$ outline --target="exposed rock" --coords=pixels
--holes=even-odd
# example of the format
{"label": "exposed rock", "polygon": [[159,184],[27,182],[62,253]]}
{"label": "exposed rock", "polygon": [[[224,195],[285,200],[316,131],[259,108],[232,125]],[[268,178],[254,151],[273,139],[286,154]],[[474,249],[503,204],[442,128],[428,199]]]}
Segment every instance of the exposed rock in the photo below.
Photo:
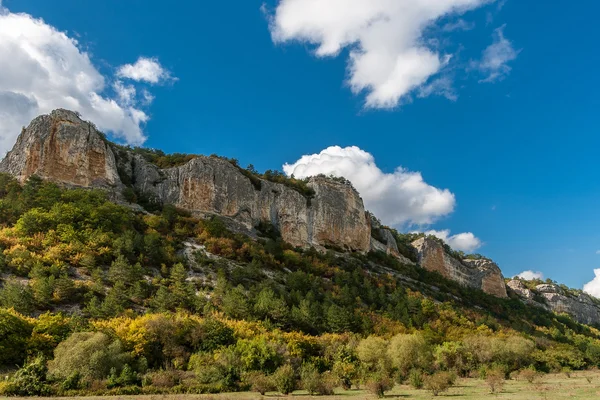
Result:
{"label": "exposed rock", "polygon": [[113,186],[120,183],[114,155],[103,138],[91,123],[82,121],[75,113],[64,110],[55,110],[51,114],[38,117],[22,132],[13,148],[0,163],[0,171],[12,174],[21,182],[33,175],[59,182],[68,185],[89,187],[94,186],[100,187]]}
{"label": "exposed rock", "polygon": [[506,286],[504,280],[504,278],[498,265],[491,260],[483,258],[485,259],[463,259],[462,263],[478,271],[475,281],[476,285],[479,283],[479,278],[481,281],[481,287],[484,292],[503,298],[507,298]]}
{"label": "exposed rock", "polygon": [[127,185],[132,185],[135,189],[164,203],[173,204],[199,215],[216,214],[235,220],[250,229],[262,221],[271,222],[281,233],[283,239],[295,246],[336,247],[352,251],[367,252],[370,247],[370,227],[361,198],[351,186],[324,178],[312,178],[308,184],[316,193],[310,200],[294,189],[285,185],[262,180],[256,185],[235,166],[223,159],[200,156],[178,167],[162,169],[148,163],[142,156],[108,143],[92,124],[82,121],[74,112],[58,109],[50,114],[36,118],[20,135],[14,148],[0,164],[0,171],[12,174],[22,181],[34,174],[46,179],[70,186],[114,188],[113,192],[119,193]]}
{"label": "exposed rock", "polygon": [[409,265],[415,265],[415,263],[400,253],[395,237],[389,229],[383,228],[378,220],[372,215],[370,215],[371,231],[370,246],[370,250],[375,251],[382,251],[397,258],[401,263]]}
{"label": "exposed rock", "polygon": [[423,237],[411,243],[418,250],[419,264],[425,269],[436,272],[449,279],[456,281],[462,285],[482,290],[487,293],[498,297],[505,298],[507,297],[504,279],[498,266],[490,260],[459,260],[446,253],[443,246],[435,239],[428,237]]}
{"label": "exposed rock", "polygon": [[536,291],[540,293],[546,301],[547,306],[553,311],[557,313],[565,313],[570,315],[576,320],[581,323],[588,324],[600,324],[600,307],[599,303],[594,301],[590,296],[582,292],[576,294],[565,293],[559,286],[552,284],[544,284],[536,286]]}
{"label": "exposed rock", "polygon": [[534,295],[532,291],[526,287],[522,281],[517,279],[513,279],[513,280],[508,281],[507,286],[511,289],[524,300],[532,300],[534,299]]}
{"label": "exposed rock", "polygon": [[583,292],[571,293],[567,293],[559,286],[555,284],[542,284],[538,285],[532,290],[528,288],[520,279],[513,279],[507,283],[507,286],[513,290],[526,304],[537,306],[556,313],[565,313],[569,315],[577,321],[584,324],[600,324],[600,302]]}

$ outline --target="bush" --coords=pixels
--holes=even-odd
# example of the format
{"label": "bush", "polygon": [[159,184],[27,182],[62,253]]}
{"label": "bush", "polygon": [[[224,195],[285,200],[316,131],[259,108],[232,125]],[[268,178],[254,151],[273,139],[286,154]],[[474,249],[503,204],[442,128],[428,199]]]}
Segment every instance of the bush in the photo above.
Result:
{"label": "bush", "polygon": [[4,390],[4,394],[22,396],[32,396],[49,395],[51,391],[49,386],[46,381],[47,370],[46,361],[43,356],[38,356],[16,372],[5,389]]}
{"label": "bush", "polygon": [[319,372],[317,368],[312,364],[303,364],[300,371],[301,385],[303,389],[307,391],[311,395],[316,394],[320,385],[321,381],[321,377]]}
{"label": "bush", "polygon": [[19,315],[7,310],[0,310],[0,365],[7,366],[21,365],[25,360],[27,352],[28,339],[31,335],[33,327],[29,322]]}
{"label": "bush", "polygon": [[205,353],[195,353],[190,359],[189,366],[194,369],[200,383],[210,386],[210,392],[230,391],[237,390],[241,379],[241,362],[237,354],[230,348],[226,348],[219,351],[213,355]]}
{"label": "bush", "polygon": [[400,334],[395,336],[391,339],[387,353],[391,361],[392,365],[405,375],[412,368],[425,367],[428,363],[430,356],[425,340],[420,334]]}
{"label": "bush", "polygon": [[296,378],[295,373],[293,367],[289,364],[285,364],[276,370],[272,377],[275,388],[282,394],[286,395],[292,392],[296,389]]}
{"label": "bush", "polygon": [[416,389],[422,389],[424,385],[423,372],[419,370],[415,369],[412,369],[409,374],[408,379],[409,382],[412,387]]}
{"label": "bush", "polygon": [[62,391],[66,391],[79,389],[80,387],[81,381],[81,377],[80,373],[77,371],[68,376],[61,384],[60,387]]}
{"label": "bush", "polygon": [[504,379],[505,375],[503,371],[498,369],[494,369],[488,371],[485,378],[486,382],[490,389],[491,393],[496,393],[502,391],[505,382]]}
{"label": "bush", "polygon": [[141,380],[138,374],[127,364],[126,364],[121,371],[119,375],[117,372],[116,368],[112,367],[110,375],[108,379],[107,386],[110,389],[117,387],[140,386],[141,384]]}
{"label": "bush", "polygon": [[434,396],[436,396],[440,393],[447,391],[452,385],[452,378],[448,372],[436,372],[436,373],[425,378],[425,385],[426,389],[431,391]]}
{"label": "bush", "polygon": [[385,392],[393,388],[393,382],[389,375],[386,371],[380,370],[370,376],[367,380],[367,387],[370,392],[375,395],[379,398],[383,398],[385,396]]}
{"label": "bush", "polygon": [[244,383],[249,386],[251,391],[257,392],[261,394],[261,395],[265,395],[266,392],[275,390],[275,387],[271,378],[263,373],[261,372],[249,372],[244,377]]}
{"label": "bush", "polygon": [[337,379],[329,372],[322,374],[320,374],[317,368],[312,364],[304,364],[301,369],[300,375],[301,377],[301,387],[311,395],[333,395]]}
{"label": "bush", "polygon": [[533,383],[535,379],[539,376],[538,372],[531,368],[527,368],[520,371],[518,375],[519,379],[525,380],[530,383]]}
{"label": "bush", "polygon": [[164,388],[168,389],[176,386],[180,384],[182,380],[181,374],[182,375],[181,371],[171,369],[163,370],[155,371],[148,373],[144,376],[144,386],[148,386],[151,385],[158,388]]}
{"label": "bush", "polygon": [[113,368],[117,371],[121,371],[129,357],[127,353],[123,352],[120,341],[109,338],[106,334],[99,332],[82,332],[75,333],[58,345],[54,352],[54,360],[49,363],[49,369],[51,374],[59,378],[65,379],[74,373],[79,372],[82,378],[88,380],[106,378]]}
{"label": "bush", "polygon": [[387,364],[388,357],[387,356],[387,342],[382,338],[374,336],[370,336],[362,340],[361,340],[356,349],[359,360],[373,370],[378,364],[384,363]]}

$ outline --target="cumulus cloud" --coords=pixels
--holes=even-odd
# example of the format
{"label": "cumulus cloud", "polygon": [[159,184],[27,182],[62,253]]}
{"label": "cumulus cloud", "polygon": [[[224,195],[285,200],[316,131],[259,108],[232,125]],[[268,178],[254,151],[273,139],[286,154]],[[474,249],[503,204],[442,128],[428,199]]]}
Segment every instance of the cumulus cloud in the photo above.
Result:
{"label": "cumulus cloud", "polygon": [[461,233],[453,235],[450,234],[450,230],[431,230],[424,232],[428,235],[432,235],[437,237],[441,239],[451,247],[456,250],[464,251],[465,252],[470,253],[476,250],[482,246],[482,241],[470,232]]}
{"label": "cumulus cloud", "polygon": [[93,121],[100,129],[109,132],[128,143],[138,145],[143,143],[145,139],[142,127],[149,117],[138,103],[135,88],[120,82],[113,83],[98,71],[85,51],[81,50],[77,41],[41,20],[24,13],[16,14],[2,7],[0,2],[0,157],[11,148],[22,127],[37,115],[47,113],[56,108],[65,108],[80,112],[83,118]]}
{"label": "cumulus cloud", "polygon": [[440,189],[426,183],[419,172],[411,172],[399,166],[393,173],[385,173],[376,165],[373,155],[355,146],[342,148],[338,146],[331,146],[317,154],[302,156],[299,160],[291,164],[284,164],[283,169],[288,176],[293,175],[298,178],[303,178],[320,174],[342,176],[351,181],[363,198],[366,208],[370,210],[386,224],[395,225],[429,224],[453,211],[455,204],[455,196],[447,189]]}
{"label": "cumulus cloud", "polygon": [[369,108],[394,108],[414,90],[422,86],[445,66],[450,57],[427,45],[426,31],[440,20],[459,15],[488,3],[492,0],[280,0],[269,22],[273,40],[277,43],[296,41],[317,45],[315,53],[318,57],[337,56],[342,49],[349,48],[348,69],[348,83],[354,93],[367,92],[365,106]]}
{"label": "cumulus cloud", "polygon": [[164,68],[156,58],[149,58],[141,57],[133,64],[127,64],[120,66],[117,70],[117,75],[121,78],[125,78],[140,82],[145,82],[155,84],[173,79],[169,71]]}
{"label": "cumulus cloud", "polygon": [[520,278],[526,280],[532,280],[536,279],[543,280],[544,276],[542,272],[538,271],[527,270],[522,272],[515,276],[515,278]]}
{"label": "cumulus cloud", "polygon": [[484,50],[481,60],[473,63],[474,67],[487,76],[479,82],[492,82],[504,79],[510,72],[512,68],[507,64],[515,60],[521,50],[515,50],[511,42],[505,38],[504,33],[505,24],[494,31],[494,35],[493,43]]}
{"label": "cumulus cloud", "polygon": [[583,286],[583,291],[595,297],[600,298],[600,269],[594,269],[594,272],[595,276],[593,280],[587,283]]}

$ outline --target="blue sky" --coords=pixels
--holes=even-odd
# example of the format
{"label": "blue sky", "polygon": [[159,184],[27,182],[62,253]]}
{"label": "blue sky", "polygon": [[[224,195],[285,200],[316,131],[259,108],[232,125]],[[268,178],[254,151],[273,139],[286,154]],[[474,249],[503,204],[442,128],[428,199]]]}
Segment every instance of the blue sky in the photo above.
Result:
{"label": "blue sky", "polygon": [[[579,288],[592,279],[600,263],[600,230],[598,161],[600,100],[593,89],[599,87],[597,42],[600,32],[594,18],[600,7],[590,1],[586,10],[570,1],[556,0],[539,5],[520,1],[446,0],[439,2],[463,6],[462,11],[419,9],[427,0],[412,1],[416,17],[409,20],[387,0],[351,0],[356,4],[376,4],[360,13],[384,14],[393,23],[381,31],[354,25],[352,13],[330,1],[331,7],[320,11],[330,18],[317,18],[311,10],[315,0],[199,2],[183,1],[168,3],[151,0],[108,0],[83,2],[75,0],[4,0],[0,28],[12,16],[18,28],[7,29],[0,44],[0,105],[15,112],[0,112],[0,141],[3,153],[10,147],[24,119],[52,107],[82,104],[83,114],[120,140],[158,148],[169,152],[214,153],[239,159],[242,165],[252,163],[258,170],[279,169],[287,162],[293,170],[303,155],[316,155],[303,170],[313,171],[315,160],[324,162],[328,172],[346,171],[357,180],[365,179],[363,196],[390,222],[405,230],[450,230],[452,235],[470,231],[484,244],[476,250],[496,260],[507,277],[526,270],[542,271],[544,276]],[[25,67],[7,73],[14,52],[5,43],[23,46],[25,42],[12,33],[22,27],[35,45],[73,76],[85,76],[85,83],[53,83],[45,89],[27,88],[33,72],[26,73],[20,86],[14,84]],[[348,69],[349,55],[359,49],[378,60]],[[384,54],[391,51],[402,71],[386,81]],[[132,74],[141,56],[159,66],[148,75]],[[39,41],[40,24],[54,33],[52,45]],[[135,96],[120,96],[115,83],[135,90]],[[84,105],[89,91],[101,95],[101,101]],[[373,175],[389,186],[368,186]],[[433,211],[418,209],[419,202],[432,202]],[[402,72],[412,53],[414,70]],[[340,31],[352,39],[334,41]],[[405,185],[407,177],[416,180],[416,185]],[[413,20],[422,23],[408,30]],[[26,25],[36,17],[44,21]],[[399,165],[406,170],[393,174]]]}

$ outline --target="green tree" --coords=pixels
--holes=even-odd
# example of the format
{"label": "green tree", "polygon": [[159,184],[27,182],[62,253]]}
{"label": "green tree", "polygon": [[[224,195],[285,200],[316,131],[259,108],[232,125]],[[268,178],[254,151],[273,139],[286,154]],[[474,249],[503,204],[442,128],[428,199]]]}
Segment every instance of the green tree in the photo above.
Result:
{"label": "green tree", "polygon": [[12,367],[16,365],[21,365],[25,359],[27,352],[28,339],[31,335],[33,328],[31,324],[24,319],[7,310],[0,309],[0,365]]}
{"label": "green tree", "polygon": [[64,379],[77,372],[85,379],[101,379],[108,376],[112,368],[120,371],[129,359],[128,354],[122,350],[121,343],[117,340],[113,340],[106,334],[99,332],[80,332],[74,333],[58,345],[54,352],[54,359],[49,362],[49,370],[51,374]]}
{"label": "green tree", "polygon": [[23,284],[15,280],[9,280],[4,282],[4,284],[0,290],[0,306],[7,308],[13,308],[18,312],[25,314],[30,314],[34,308],[34,300],[32,292],[29,286]]}

